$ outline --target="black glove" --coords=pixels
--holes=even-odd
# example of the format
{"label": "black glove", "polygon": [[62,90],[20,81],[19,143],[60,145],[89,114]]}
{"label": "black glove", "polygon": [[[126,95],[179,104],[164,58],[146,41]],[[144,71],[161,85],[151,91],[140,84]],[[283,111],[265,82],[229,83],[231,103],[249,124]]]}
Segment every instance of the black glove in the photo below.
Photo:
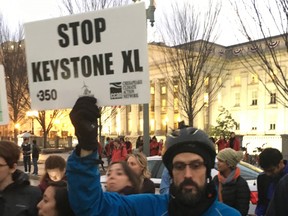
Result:
{"label": "black glove", "polygon": [[77,136],[79,145],[82,149],[89,150],[96,150],[97,148],[98,143],[97,139],[98,125],[97,118],[101,117],[100,116],[100,112],[96,104],[97,100],[93,97],[84,96],[84,97],[79,98],[76,102],[71,112],[70,113],[70,118],[73,125],[75,129],[75,135]]}

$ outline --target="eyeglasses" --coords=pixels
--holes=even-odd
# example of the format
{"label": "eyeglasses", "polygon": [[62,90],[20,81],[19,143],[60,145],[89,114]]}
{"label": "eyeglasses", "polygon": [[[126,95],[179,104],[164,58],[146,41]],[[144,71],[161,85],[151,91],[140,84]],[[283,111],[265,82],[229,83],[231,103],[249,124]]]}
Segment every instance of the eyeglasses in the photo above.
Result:
{"label": "eyeglasses", "polygon": [[8,164],[0,164],[0,167],[8,166]]}
{"label": "eyeglasses", "polygon": [[173,169],[176,171],[184,171],[188,165],[189,167],[192,171],[198,171],[202,170],[205,166],[205,165],[204,161],[194,161],[192,162],[187,164],[183,162],[175,162],[173,165]]}

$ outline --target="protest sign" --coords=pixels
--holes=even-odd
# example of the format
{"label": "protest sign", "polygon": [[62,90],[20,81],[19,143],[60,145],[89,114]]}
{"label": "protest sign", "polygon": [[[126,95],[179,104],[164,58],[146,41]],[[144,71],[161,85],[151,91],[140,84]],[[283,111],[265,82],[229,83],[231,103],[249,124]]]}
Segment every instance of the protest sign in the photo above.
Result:
{"label": "protest sign", "polygon": [[4,69],[3,65],[0,65],[0,125],[3,125],[8,124],[9,120],[8,108],[7,97],[6,89],[5,76]]}
{"label": "protest sign", "polygon": [[150,97],[150,88],[148,62],[148,54],[146,20],[145,6],[143,2],[127,6],[79,14],[52,19],[28,23],[24,24],[29,85],[31,100],[31,109],[36,110],[42,110],[72,108],[77,98],[87,94],[97,98],[99,106],[107,106],[149,103]]}

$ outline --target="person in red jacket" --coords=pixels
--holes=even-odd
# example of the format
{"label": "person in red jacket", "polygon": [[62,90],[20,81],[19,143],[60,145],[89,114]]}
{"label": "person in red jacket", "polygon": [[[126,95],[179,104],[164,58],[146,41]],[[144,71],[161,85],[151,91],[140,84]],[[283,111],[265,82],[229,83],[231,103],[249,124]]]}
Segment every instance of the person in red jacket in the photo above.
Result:
{"label": "person in red jacket", "polygon": [[223,149],[227,147],[227,142],[224,135],[222,133],[219,138],[215,143],[218,147],[218,152],[219,152]]}
{"label": "person in red jacket", "polygon": [[159,151],[159,142],[158,144],[156,136],[153,136],[150,143],[150,156],[153,156],[158,155]]}
{"label": "person in red jacket", "polygon": [[231,132],[230,137],[228,144],[227,148],[228,147],[229,147],[235,150],[235,151],[239,151],[240,149],[240,142],[238,138],[236,137],[235,132]]}
{"label": "person in red jacket", "polygon": [[125,144],[126,143],[121,143],[120,139],[117,138],[113,140],[114,148],[112,152],[112,155],[111,162],[125,161],[127,156],[127,150]]}

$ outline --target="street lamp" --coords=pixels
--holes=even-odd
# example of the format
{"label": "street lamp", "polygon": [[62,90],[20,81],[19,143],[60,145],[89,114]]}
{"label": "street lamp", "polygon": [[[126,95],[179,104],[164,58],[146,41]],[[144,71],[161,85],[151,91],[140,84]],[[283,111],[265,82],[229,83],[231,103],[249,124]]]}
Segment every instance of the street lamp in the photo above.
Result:
{"label": "street lamp", "polygon": [[32,110],[31,111],[27,111],[26,114],[28,118],[31,118],[32,124],[31,132],[34,136],[34,121],[35,117],[39,116],[38,115],[38,111]]}
{"label": "street lamp", "polygon": [[[150,139],[149,130],[150,130],[149,123],[149,105],[150,104],[147,103],[143,104],[143,135],[144,147],[143,152],[147,155],[149,155],[149,143]],[[147,10],[146,8],[146,19],[151,21],[150,22],[152,27],[154,26],[154,21],[155,23],[154,16],[155,8],[154,4],[154,0],[150,0],[150,4],[148,8]],[[140,0],[131,0],[135,3],[138,1],[142,1]]]}
{"label": "street lamp", "polygon": [[14,127],[15,127],[15,129],[19,130],[20,128],[20,124],[18,123],[16,123]]}
{"label": "street lamp", "polygon": [[[146,16],[147,20],[150,20],[151,27],[155,26],[154,25],[155,20],[154,17],[154,13],[156,9],[156,7],[154,5],[154,0],[150,0],[150,4],[148,8],[146,10]],[[135,4],[138,1],[142,1],[140,0],[132,0]]]}

